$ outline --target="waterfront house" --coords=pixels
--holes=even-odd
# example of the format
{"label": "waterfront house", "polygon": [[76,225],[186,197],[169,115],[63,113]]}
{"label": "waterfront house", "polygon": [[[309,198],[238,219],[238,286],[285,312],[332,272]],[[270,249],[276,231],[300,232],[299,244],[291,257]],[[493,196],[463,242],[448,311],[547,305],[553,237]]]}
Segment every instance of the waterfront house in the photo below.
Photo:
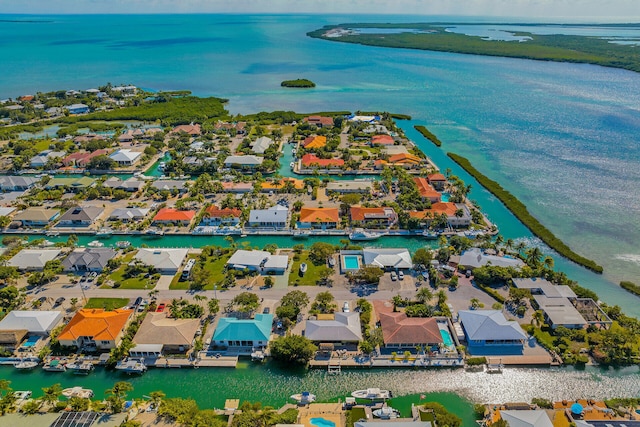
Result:
{"label": "waterfront house", "polygon": [[78,104],[74,104],[67,106],[64,107],[69,113],[70,114],[74,115],[83,114],[89,113],[89,108],[90,107],[85,104],[77,103]]}
{"label": "waterfront house", "polygon": [[184,261],[188,253],[188,249],[176,248],[140,248],[134,258],[144,264],[152,267],[159,272],[166,275],[176,274]]}
{"label": "waterfront house", "polygon": [[33,187],[37,183],[39,182],[39,179],[33,177],[25,176],[12,176],[0,176],[0,191],[4,192],[19,191],[25,191]]}
{"label": "waterfront house", "polygon": [[14,221],[20,221],[23,227],[42,227],[46,226],[53,221],[61,214],[57,209],[37,208],[28,208],[25,210],[17,213],[13,218]]}
{"label": "waterfront house", "polygon": [[120,177],[110,177],[104,181],[102,185],[109,188],[114,189],[118,189],[123,190],[129,192],[135,192],[143,189],[145,185],[145,181],[134,177],[129,178],[123,181]]}
{"label": "waterfront house", "polygon": [[223,131],[230,135],[242,135],[246,134],[246,122],[242,122],[232,123],[218,121],[214,126],[215,131]]}
{"label": "waterfront house", "polygon": [[395,141],[393,137],[387,134],[377,134],[379,135],[374,135],[371,139],[371,145],[373,146],[377,146],[394,145]]}
{"label": "waterfront house", "polygon": [[445,188],[447,181],[446,177],[443,174],[439,173],[435,173],[433,174],[429,174],[427,178],[429,182],[435,189],[439,191],[443,191]]}
{"label": "waterfront house", "polygon": [[124,329],[134,311],[132,310],[118,309],[111,311],[106,311],[103,309],[80,309],[71,320],[64,328],[58,337],[60,345],[68,347],[78,347],[79,349],[100,350],[107,350],[115,348],[119,345],[122,339]]}
{"label": "waterfront house", "polygon": [[278,204],[267,209],[254,209],[250,211],[248,222],[248,227],[269,228],[274,228],[279,229],[286,228],[289,214],[289,210],[288,208]]}
{"label": "waterfront house", "polygon": [[360,115],[352,114],[347,117],[348,122],[349,121],[363,123],[367,123],[374,124],[380,121],[381,117],[377,115]]}
{"label": "waterfront house", "polygon": [[303,118],[303,122],[307,122],[311,125],[314,125],[320,128],[330,127],[334,127],[334,119],[331,117],[327,117],[316,115]]}
{"label": "waterfront house", "polygon": [[253,348],[262,348],[267,347],[270,339],[273,319],[273,314],[256,314],[254,319],[239,319],[232,317],[226,317],[220,318],[213,336],[214,345],[228,349],[233,347],[239,354],[250,354]]}
{"label": "waterfront house", "polygon": [[235,226],[240,223],[242,215],[242,210],[235,208],[227,208],[221,209],[214,205],[210,205],[205,209],[202,220],[199,225],[202,226]]}
{"label": "waterfront house", "polygon": [[334,158],[328,159],[323,159],[316,156],[315,154],[308,153],[303,155],[301,160],[303,168],[310,168],[331,169],[340,168],[345,165],[344,159],[338,159]]}
{"label": "waterfront house", "polygon": [[468,351],[472,355],[484,356],[495,355],[521,355],[524,350],[524,346],[527,336],[518,323],[514,321],[508,321],[500,310],[461,310],[459,313],[459,320],[463,329]]}
{"label": "waterfront house", "polygon": [[423,200],[429,200],[433,204],[441,202],[441,193],[435,190],[435,188],[430,184],[429,184],[428,180],[422,177],[414,177],[414,181]]}
{"label": "waterfront house", "polygon": [[194,123],[187,125],[180,125],[175,127],[170,133],[175,134],[185,133],[193,137],[201,135],[202,131],[201,130],[201,125],[199,124],[192,124]]}
{"label": "waterfront house", "polygon": [[251,142],[250,145],[252,151],[257,154],[264,154],[265,152],[274,142],[272,139],[265,136],[262,136]]}
{"label": "waterfront house", "polygon": [[356,226],[368,228],[386,228],[394,225],[397,221],[397,215],[393,208],[389,207],[372,207],[352,206],[349,211],[351,223],[352,226]]}
{"label": "waterfront house", "polygon": [[41,168],[46,166],[51,161],[60,160],[67,154],[63,151],[44,150],[30,159],[30,163],[31,167],[36,168]]}
{"label": "waterfront house", "polygon": [[28,332],[26,329],[14,329],[12,330],[0,330],[0,349],[11,353],[18,349],[21,344],[27,336]]}
{"label": "waterfront house", "polygon": [[327,193],[336,192],[334,193],[344,194],[353,193],[370,194],[373,189],[373,182],[370,180],[357,179],[355,180],[338,180],[327,183],[326,190]]}
{"label": "waterfront house", "polygon": [[232,155],[227,157],[224,161],[224,166],[230,168],[230,167],[254,169],[262,165],[264,158],[253,155]]}
{"label": "waterfront house", "polygon": [[111,154],[109,157],[113,160],[120,166],[132,166],[136,164],[140,159],[143,153],[139,151],[135,151],[128,149],[120,149]]}
{"label": "waterfront house", "polygon": [[187,182],[190,182],[186,180],[156,180],[152,182],[151,187],[159,191],[163,190],[167,190],[172,191],[176,190],[180,193],[185,193],[188,189]]}
{"label": "waterfront house", "polygon": [[88,176],[82,176],[78,177],[55,177],[50,180],[43,187],[48,190],[53,189],[59,189],[68,190],[77,193],[91,187],[95,184],[95,179]]}
{"label": "waterfront house", "polygon": [[146,356],[140,353],[146,346],[159,346],[161,354],[174,353],[184,353],[191,349],[196,333],[200,327],[200,319],[183,319],[169,318],[165,312],[158,313],[147,313],[145,318],[133,339],[135,346],[130,351],[130,356]]}
{"label": "waterfront house", "polygon": [[111,91],[121,93],[124,97],[128,97],[133,96],[137,93],[137,87],[133,85],[128,85],[126,86],[116,86],[111,88]]}
{"label": "waterfront house", "polygon": [[297,227],[300,228],[310,228],[326,230],[327,229],[336,229],[340,221],[340,217],[338,208],[317,208],[303,207],[300,212]]}
{"label": "waterfront house", "polygon": [[92,152],[78,152],[70,154],[63,158],[62,162],[65,167],[69,167],[84,168],[88,165],[93,158],[102,155],[108,155],[110,150],[104,149],[99,149]]}
{"label": "waterfront house", "polygon": [[494,266],[519,268],[525,264],[519,259],[503,257],[495,255],[489,255],[483,252],[482,248],[472,248],[462,253],[458,265],[470,270],[489,264]]}
{"label": "waterfront house", "polygon": [[579,329],[586,328],[589,324],[568,298],[560,297],[548,297],[544,295],[533,295],[536,305],[543,311],[546,323],[550,325],[552,329],[562,326],[571,329]]}
{"label": "waterfront house", "polygon": [[109,217],[109,220],[114,221],[129,222],[133,222],[143,220],[147,215],[150,211],[150,209],[144,208],[117,208],[112,211]]}
{"label": "waterfront house", "polygon": [[512,280],[514,287],[521,289],[528,289],[534,295],[543,295],[550,298],[577,298],[577,296],[573,290],[567,285],[556,285],[543,278],[513,278]]}
{"label": "waterfront house", "polygon": [[472,218],[469,209],[465,204],[448,202],[440,202],[432,204],[430,209],[422,211],[409,211],[410,218],[418,219],[423,225],[428,227],[435,218],[442,215],[446,216],[448,224],[453,227],[467,227],[471,224]]}
{"label": "waterfront house", "polygon": [[544,409],[537,409],[535,410],[499,410],[499,417],[510,427],[553,427],[554,425],[549,416],[548,412]]}
{"label": "waterfront house", "polygon": [[87,227],[94,223],[102,214],[105,210],[103,208],[95,206],[87,206],[85,207],[75,207],[70,209],[61,216],[58,223],[58,226],[63,227]]}
{"label": "waterfront house", "polygon": [[374,301],[375,310],[382,329],[383,340],[385,348],[405,348],[414,350],[418,346],[427,349],[437,349],[444,343],[436,318],[426,318],[408,317],[404,312],[393,312],[393,306],[382,301]]}
{"label": "waterfront house", "polygon": [[133,142],[134,138],[133,131],[132,129],[128,129],[117,137],[117,139],[120,144],[125,143],[129,143]]}
{"label": "waterfront house", "polygon": [[249,182],[235,182],[225,181],[221,182],[224,192],[229,193],[245,193],[252,192],[254,188],[253,183]]}
{"label": "waterfront house", "polygon": [[289,190],[294,190],[300,191],[304,190],[305,186],[304,181],[299,179],[286,177],[276,181],[266,181],[261,183],[261,192],[286,192]]}
{"label": "waterfront house", "polygon": [[0,217],[7,217],[13,213],[16,209],[17,208],[11,207],[0,207]]}
{"label": "waterfront house", "polygon": [[14,267],[21,271],[42,271],[46,263],[55,259],[60,255],[61,251],[60,249],[23,249],[7,261],[7,266]]}
{"label": "waterfront house", "polygon": [[46,311],[24,310],[13,310],[6,315],[0,322],[0,333],[11,331],[26,330],[27,334],[36,336],[47,337],[50,333],[62,320],[64,316],[62,311]]}
{"label": "waterfront house", "polygon": [[405,168],[411,168],[419,166],[425,162],[425,160],[413,154],[409,153],[401,153],[389,157],[387,160],[387,163],[392,166],[399,166]]}
{"label": "waterfront house", "polygon": [[269,252],[256,250],[237,250],[229,259],[226,264],[227,268],[257,272],[261,274],[284,274],[288,265],[288,256],[284,255],[273,255]]}
{"label": "waterfront house", "polygon": [[323,314],[317,315],[315,320],[307,320],[305,325],[304,334],[305,337],[317,344],[322,344],[329,343],[341,347],[346,347],[356,350],[358,344],[362,339],[361,327],[359,313],[355,312],[337,312],[332,314]]}
{"label": "waterfront house", "polygon": [[90,248],[76,248],[63,260],[62,264],[65,271],[74,272],[102,272],[107,265],[108,261],[116,256],[116,252],[114,249],[105,247]]}
{"label": "waterfront house", "polygon": [[366,248],[362,250],[363,256],[363,261],[365,265],[376,266],[388,271],[391,270],[405,270],[413,268],[413,264],[408,249],[402,248]]}
{"label": "waterfront house", "polygon": [[153,219],[153,225],[168,225],[170,224],[184,226],[188,226],[196,215],[196,211],[192,210],[180,210],[172,208],[161,208],[156,214]]}
{"label": "waterfront house", "polygon": [[322,148],[326,146],[327,140],[326,136],[312,135],[304,139],[301,144],[305,149],[309,150],[318,149]]}

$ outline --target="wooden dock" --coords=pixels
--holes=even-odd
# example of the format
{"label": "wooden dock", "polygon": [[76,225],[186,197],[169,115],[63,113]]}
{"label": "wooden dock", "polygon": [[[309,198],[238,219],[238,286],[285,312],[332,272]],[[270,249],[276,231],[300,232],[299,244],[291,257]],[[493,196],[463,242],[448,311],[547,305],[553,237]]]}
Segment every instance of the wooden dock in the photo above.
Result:
{"label": "wooden dock", "polygon": [[221,356],[219,357],[209,357],[193,360],[181,358],[158,358],[154,364],[148,366],[159,368],[192,368],[196,369],[202,367],[221,367],[236,368],[238,361],[238,356]]}

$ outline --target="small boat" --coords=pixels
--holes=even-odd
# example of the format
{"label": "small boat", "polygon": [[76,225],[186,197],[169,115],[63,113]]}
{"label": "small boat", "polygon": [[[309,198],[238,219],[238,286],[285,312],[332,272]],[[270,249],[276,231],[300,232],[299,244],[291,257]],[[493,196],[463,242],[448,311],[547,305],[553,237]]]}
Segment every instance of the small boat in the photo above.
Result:
{"label": "small boat", "polygon": [[47,240],[43,240],[41,244],[38,246],[45,247],[50,247],[55,245],[55,242],[54,242]]}
{"label": "small boat", "polygon": [[164,231],[160,229],[156,228],[147,228],[144,233],[146,236],[155,237],[160,237],[164,235]]}
{"label": "small boat", "polygon": [[295,230],[293,233],[292,237],[296,239],[302,239],[307,238],[310,236],[310,232],[305,230]]}
{"label": "small boat", "polygon": [[129,248],[127,247],[131,246],[131,242],[127,241],[119,241],[117,242],[116,243],[116,247],[122,249]]}
{"label": "small boat", "polygon": [[305,274],[308,268],[307,264],[306,263],[302,263],[299,268],[299,270],[301,274]]}
{"label": "small boat", "polygon": [[130,374],[141,374],[143,373],[148,369],[144,363],[143,359],[135,359],[130,358],[123,360],[119,361],[114,369]]}
{"label": "small boat", "polygon": [[317,399],[315,395],[310,393],[311,392],[302,392],[302,393],[291,395],[291,399],[295,400],[299,405],[305,405],[313,402]]}
{"label": "small boat", "polygon": [[383,400],[391,398],[393,396],[389,390],[382,390],[378,388],[369,388],[367,389],[354,391],[351,395],[355,398],[373,400]]}
{"label": "small boat", "polygon": [[56,237],[60,235],[60,232],[51,230],[47,231],[46,231],[45,235],[48,237]]}
{"label": "small boat", "polygon": [[110,237],[113,233],[113,230],[109,228],[102,228],[98,230],[95,235],[99,238],[106,238]]}
{"label": "small boat", "polygon": [[74,374],[79,375],[88,375],[94,368],[93,363],[83,360],[79,360],[75,362],[66,365],[67,370],[68,370]]}
{"label": "small boat", "polygon": [[105,244],[97,240],[95,240],[90,242],[86,245],[89,247],[103,247],[104,245]]}
{"label": "small boat", "polygon": [[383,234],[375,232],[367,231],[361,229],[357,229],[348,235],[349,239],[355,241],[368,241],[375,240],[382,236]]}
{"label": "small boat", "polygon": [[77,397],[84,398],[88,399],[94,397],[94,392],[89,389],[85,389],[79,386],[68,388],[62,390],[62,395],[67,398]]}
{"label": "small boat", "polygon": [[32,395],[32,391],[27,391],[14,391],[13,394],[17,402],[19,401],[23,401],[29,399]]}
{"label": "small boat", "polygon": [[15,368],[21,370],[30,370],[38,366],[38,362],[37,361],[29,360],[22,360],[14,365]]}
{"label": "small boat", "polygon": [[164,162],[160,162],[158,166],[158,170],[160,171],[164,171],[166,167],[166,163]]}
{"label": "small boat", "polygon": [[58,359],[53,359],[43,365],[43,370],[50,372],[65,372],[66,368],[65,363],[63,363]]}
{"label": "small boat", "polygon": [[265,353],[261,350],[254,350],[253,352],[252,350],[251,357],[252,361],[258,362],[262,362],[265,361],[266,357]]}
{"label": "small boat", "polygon": [[438,238],[438,234],[436,232],[428,230],[425,230],[420,234],[427,239],[436,239]]}
{"label": "small boat", "polygon": [[399,418],[400,416],[400,412],[392,407],[384,406],[384,407],[371,411],[375,418],[376,417],[382,419],[392,419]]}
{"label": "small boat", "polygon": [[291,162],[290,165],[289,165],[291,169],[294,169],[295,167],[295,162]]}
{"label": "small boat", "polygon": [[334,268],[336,264],[336,262],[334,258],[332,257],[331,256],[328,260],[328,265],[330,268]]}

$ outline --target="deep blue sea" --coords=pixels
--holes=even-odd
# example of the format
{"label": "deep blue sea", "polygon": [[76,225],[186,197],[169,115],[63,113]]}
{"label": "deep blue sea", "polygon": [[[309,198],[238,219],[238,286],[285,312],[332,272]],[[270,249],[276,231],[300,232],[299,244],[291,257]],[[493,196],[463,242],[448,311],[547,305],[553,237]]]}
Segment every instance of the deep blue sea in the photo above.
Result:
{"label": "deep blue sea", "polygon": [[[416,21],[415,17],[293,15],[190,15],[32,16],[0,15],[0,99],[55,89],[87,89],[107,82],[133,84],[154,90],[189,89],[198,95],[214,95],[230,99],[228,107],[233,113],[278,110],[305,112],[336,110],[384,110],[412,115],[414,120],[403,124],[412,138],[444,169],[449,167],[473,184],[444,154],[449,150],[468,157],[479,170],[497,181],[523,201],[537,218],[576,251],[604,266],[605,274],[601,277],[558,258],[556,266],[598,293],[604,301],[621,305],[627,312],[640,316],[640,300],[624,292],[616,285],[621,279],[640,282],[640,74],[604,67],[349,45],[307,38],[306,33],[327,24],[346,22]],[[471,197],[479,201],[507,238],[532,238],[495,199],[476,185]],[[318,84],[314,90],[287,90],[278,86],[283,79],[306,77]],[[412,124],[425,124],[445,142],[438,150],[412,130]],[[454,17],[434,21],[462,21]],[[598,29],[598,36],[609,35]]]}

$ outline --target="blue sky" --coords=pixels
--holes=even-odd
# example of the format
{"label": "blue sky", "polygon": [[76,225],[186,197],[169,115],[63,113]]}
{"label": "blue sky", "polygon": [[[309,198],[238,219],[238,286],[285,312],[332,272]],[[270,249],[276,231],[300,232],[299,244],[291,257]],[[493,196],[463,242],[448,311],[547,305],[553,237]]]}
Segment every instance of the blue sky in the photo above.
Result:
{"label": "blue sky", "polygon": [[640,16],[640,8],[638,0],[0,0],[0,13],[52,14],[57,13],[200,13],[360,13],[418,15],[463,15],[563,19],[567,21],[589,20],[594,21],[637,21]]}

